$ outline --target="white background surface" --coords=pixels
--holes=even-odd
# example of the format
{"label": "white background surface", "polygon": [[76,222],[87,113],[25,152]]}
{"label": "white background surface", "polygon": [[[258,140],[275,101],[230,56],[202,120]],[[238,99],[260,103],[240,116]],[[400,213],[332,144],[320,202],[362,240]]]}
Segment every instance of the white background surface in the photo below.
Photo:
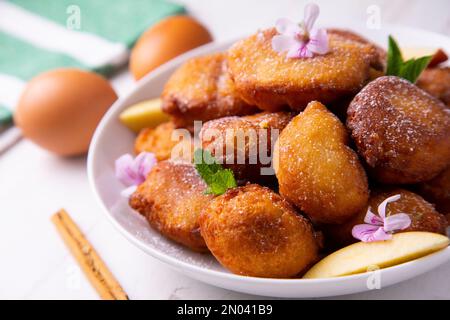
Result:
{"label": "white background surface", "polygon": [[[85,157],[63,159],[50,155],[26,140],[22,141],[0,157],[0,299],[98,299],[97,295],[78,268],[50,221],[51,214],[63,207],[71,214],[132,299],[247,299],[255,297],[209,286],[181,275],[139,250],[122,237],[109,223],[95,202],[87,181]],[[189,10],[210,29],[217,42],[253,32],[259,27],[272,25],[278,17],[288,17],[298,20],[302,18],[305,1],[209,0],[182,0]],[[382,28],[384,23],[392,23],[418,27],[450,36],[450,2],[446,0],[437,0],[339,1],[316,1],[322,8],[319,24],[343,26],[348,22],[366,22],[369,5],[378,5],[380,9]],[[390,287],[361,294],[339,297],[345,299],[391,299],[395,298],[418,299],[450,299],[450,263],[429,273],[409,281]],[[126,94],[134,84],[129,74],[125,70],[111,81],[120,95]]]}

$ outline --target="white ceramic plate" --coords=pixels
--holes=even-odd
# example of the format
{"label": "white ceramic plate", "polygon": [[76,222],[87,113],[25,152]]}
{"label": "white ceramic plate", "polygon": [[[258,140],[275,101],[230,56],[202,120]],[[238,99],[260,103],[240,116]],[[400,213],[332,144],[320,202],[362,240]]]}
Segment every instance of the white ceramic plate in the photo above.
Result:
{"label": "white ceramic plate", "polygon": [[[414,261],[378,271],[376,275],[369,273],[330,279],[307,280],[299,279],[265,279],[235,275],[224,269],[211,255],[195,253],[163,237],[157,232],[151,229],[144,219],[128,207],[126,200],[119,195],[123,187],[114,176],[114,160],[124,153],[132,152],[135,135],[120,123],[118,119],[119,113],[128,106],[146,99],[158,97],[167,79],[180,64],[192,57],[226,50],[232,42],[219,44],[213,43],[196,49],[165,64],[138,82],[135,89],[128,95],[120,98],[111,108],[103,118],[96,131],[90,148],[88,160],[88,173],[91,186],[100,205],[114,226],[134,244],[152,256],[166,263],[175,269],[191,277],[215,286],[246,293],[265,296],[298,298],[305,297],[321,297],[348,294],[370,290],[374,275],[379,279],[382,288],[414,277],[435,268],[450,259],[450,248],[441,251]],[[387,42],[387,38],[390,33],[404,46],[441,47],[450,53],[450,39],[441,35],[410,28],[391,27],[380,30],[369,30],[365,28],[351,27],[382,46]]]}

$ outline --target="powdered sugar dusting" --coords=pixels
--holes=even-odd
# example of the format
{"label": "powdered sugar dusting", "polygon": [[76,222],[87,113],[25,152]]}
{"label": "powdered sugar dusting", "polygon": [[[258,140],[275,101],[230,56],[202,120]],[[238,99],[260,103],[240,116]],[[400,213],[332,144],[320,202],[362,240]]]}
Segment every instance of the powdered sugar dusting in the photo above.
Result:
{"label": "powdered sugar dusting", "polygon": [[442,103],[406,80],[391,76],[379,78],[369,84],[357,95],[349,106],[347,126],[352,130],[352,135],[360,152],[371,167],[381,166],[418,177],[409,177],[408,180],[423,179],[425,174],[432,174],[436,171],[442,170],[446,165],[450,156],[450,115]]}
{"label": "powdered sugar dusting", "polygon": [[295,109],[313,100],[324,102],[359,90],[368,78],[370,65],[378,59],[378,54],[375,47],[369,44],[355,41],[348,39],[341,35],[332,34],[328,37],[330,50],[327,54],[303,59],[290,59],[285,56],[274,51],[271,47],[271,39],[277,32],[273,29],[267,29],[237,43],[229,49],[228,56],[231,76],[234,80],[238,91],[247,102],[254,103],[266,110],[270,110],[270,104],[287,104]]}

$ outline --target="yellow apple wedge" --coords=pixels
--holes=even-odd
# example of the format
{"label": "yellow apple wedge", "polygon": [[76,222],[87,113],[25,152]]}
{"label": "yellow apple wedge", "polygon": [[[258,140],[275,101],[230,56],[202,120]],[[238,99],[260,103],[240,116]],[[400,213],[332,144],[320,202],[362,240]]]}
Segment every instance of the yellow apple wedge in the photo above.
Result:
{"label": "yellow apple wedge", "polygon": [[436,67],[438,65],[448,60],[447,54],[442,49],[422,47],[411,47],[407,48],[401,48],[403,59],[406,61],[413,58],[417,59],[418,58],[426,56],[433,56],[429,63],[428,68]]}
{"label": "yellow apple wedge", "polygon": [[440,234],[425,232],[406,232],[393,235],[392,240],[366,243],[360,242],[351,245],[337,251],[329,255],[320,261],[315,265],[305,274],[303,278],[307,279],[328,278],[337,277],[365,272],[374,267],[383,268],[399,264],[419,258],[447,247],[450,242],[449,238]]}
{"label": "yellow apple wedge", "polygon": [[160,124],[169,120],[169,116],[162,111],[161,106],[161,99],[157,98],[158,99],[147,100],[136,104],[129,107],[120,114],[119,118],[123,124],[124,124],[133,131],[138,132],[144,128],[155,127]]}
{"label": "yellow apple wedge", "polygon": [[438,50],[437,48],[427,47],[402,47],[401,50],[403,58],[405,61],[410,59],[413,58],[419,58],[425,56],[433,56]]}

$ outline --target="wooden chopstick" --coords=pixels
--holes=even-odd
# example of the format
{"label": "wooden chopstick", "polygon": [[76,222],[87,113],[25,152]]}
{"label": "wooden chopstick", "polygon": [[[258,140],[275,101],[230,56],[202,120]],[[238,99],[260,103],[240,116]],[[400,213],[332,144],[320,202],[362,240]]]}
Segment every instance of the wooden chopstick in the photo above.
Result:
{"label": "wooden chopstick", "polygon": [[55,225],[61,236],[87,277],[102,299],[109,300],[128,300],[129,298],[93,247],[84,236],[75,223],[63,208],[52,216],[51,220]]}

